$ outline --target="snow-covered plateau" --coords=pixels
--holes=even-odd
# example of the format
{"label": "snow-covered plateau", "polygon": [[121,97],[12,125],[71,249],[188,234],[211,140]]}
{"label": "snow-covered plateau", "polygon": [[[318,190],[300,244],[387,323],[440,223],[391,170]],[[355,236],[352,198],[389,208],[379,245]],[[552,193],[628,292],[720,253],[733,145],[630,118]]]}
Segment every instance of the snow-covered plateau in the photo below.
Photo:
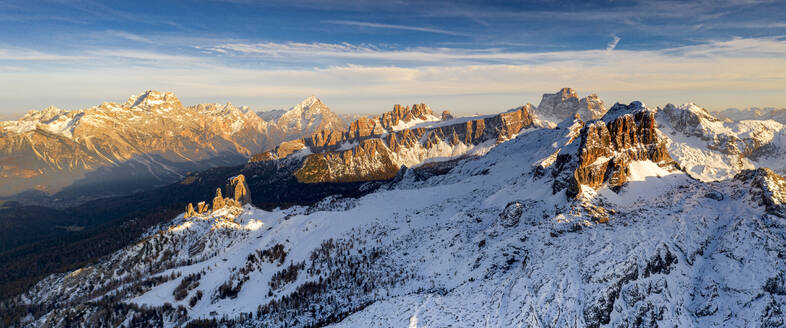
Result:
{"label": "snow-covered plateau", "polygon": [[[314,205],[262,210],[248,204],[235,204],[174,218],[171,222],[152,230],[137,242],[87,267],[68,273],[52,275],[18,298],[19,303],[31,305],[31,314],[21,320],[20,326],[43,327],[96,326],[183,326],[190,324],[253,327],[779,327],[786,325],[786,183],[783,178],[783,128],[774,122],[731,124],[699,119],[693,106],[647,109],[638,103],[613,107],[601,120],[586,124],[572,118],[552,128],[526,128],[509,140],[490,148],[484,155],[458,160],[446,174],[423,174],[407,168],[374,191],[358,198],[329,197]],[[645,123],[650,112],[657,118],[657,134],[676,165],[648,160],[653,154],[624,161],[625,153],[650,149],[622,137],[609,157],[599,157],[584,165],[575,162],[590,157],[591,127],[608,124],[613,139],[621,121],[636,125],[646,137]],[[577,195],[569,196],[562,179],[613,161],[627,177],[623,185],[612,187],[603,178],[596,188],[580,184]],[[746,161],[750,154],[711,146],[724,135],[771,145],[768,153]],[[761,168],[767,163],[780,164],[772,170]]]}

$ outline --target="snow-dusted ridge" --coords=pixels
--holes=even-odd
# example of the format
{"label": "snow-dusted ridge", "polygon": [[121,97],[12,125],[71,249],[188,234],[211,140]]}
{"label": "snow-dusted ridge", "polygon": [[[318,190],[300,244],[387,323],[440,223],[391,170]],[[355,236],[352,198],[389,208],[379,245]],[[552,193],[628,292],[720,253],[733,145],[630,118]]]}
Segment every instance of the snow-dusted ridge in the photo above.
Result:
{"label": "snow-dusted ridge", "polygon": [[658,110],[657,119],[659,130],[669,138],[669,152],[691,176],[706,181],[729,179],[744,169],[752,169],[758,167],[768,167],[782,174],[786,173],[786,127],[781,123],[771,120],[746,120],[735,122],[719,120],[704,109],[694,104],[690,103],[680,106],[668,105]]}
{"label": "snow-dusted ridge", "polygon": [[65,326],[64,318],[77,316],[84,325],[149,324],[177,327],[195,319],[226,318],[222,325],[265,327],[328,325],[337,327],[442,326],[542,326],[619,327],[691,326],[782,327],[786,302],[786,220],[778,209],[783,200],[783,178],[763,171],[745,171],[733,178],[716,182],[702,182],[678,170],[669,170],[649,161],[630,162],[628,182],[619,189],[582,187],[578,198],[568,198],[564,190],[555,192],[554,184],[560,177],[560,156],[578,152],[583,123],[575,120],[561,123],[559,129],[529,129],[489,150],[484,156],[461,160],[446,174],[426,175],[407,169],[381,189],[359,198],[328,198],[313,206],[263,211],[250,206],[232,206],[190,218],[178,217],[169,225],[91,267],[47,278],[22,297],[23,302],[50,305],[42,316],[26,321],[28,326]]}

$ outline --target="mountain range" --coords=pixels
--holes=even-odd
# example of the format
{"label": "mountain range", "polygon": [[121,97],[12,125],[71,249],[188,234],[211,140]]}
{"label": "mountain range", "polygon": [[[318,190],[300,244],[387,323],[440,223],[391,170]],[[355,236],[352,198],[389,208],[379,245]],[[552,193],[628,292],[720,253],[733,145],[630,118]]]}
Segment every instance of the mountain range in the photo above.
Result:
{"label": "mountain range", "polygon": [[749,108],[745,109],[731,108],[718,112],[717,117],[721,119],[728,119],[733,121],[752,120],[774,120],[786,125],[786,108],[779,108],[767,107],[765,108]]}
{"label": "mountain range", "polygon": [[[109,198],[101,202],[130,204],[134,209],[178,207],[178,213],[149,224],[138,238],[75,269],[51,274],[0,305],[5,326],[232,326],[255,327],[523,326],[634,327],[683,326],[736,326],[781,327],[786,321],[786,177],[786,130],[775,120],[722,120],[695,104],[649,107],[639,101],[607,107],[595,94],[580,99],[574,90],[567,88],[544,96],[538,106],[526,104],[492,115],[457,117],[446,111],[437,116],[428,105],[397,106],[378,116],[360,118],[345,126],[332,126],[303,112],[326,113],[320,101],[311,98],[287,113],[268,113],[289,140],[250,156],[245,164],[191,173],[172,185],[124,198]],[[66,210],[82,213],[96,206],[89,204]],[[310,132],[306,135],[287,134],[286,129]],[[297,119],[282,119],[292,111]]]}
{"label": "mountain range", "polygon": [[123,104],[106,102],[98,106],[79,110],[64,110],[52,107],[39,111],[31,111],[17,121],[0,121],[0,183],[8,187],[0,191],[0,196],[26,203],[70,205],[101,197],[124,194],[170,183],[182,178],[188,173],[213,167],[243,164],[251,155],[273,147],[283,141],[308,135],[323,129],[341,130],[346,128],[345,121],[312,95],[287,111],[264,112],[259,115],[247,107],[238,107],[231,104],[202,104],[185,107],[173,93],[149,90],[132,96]]}

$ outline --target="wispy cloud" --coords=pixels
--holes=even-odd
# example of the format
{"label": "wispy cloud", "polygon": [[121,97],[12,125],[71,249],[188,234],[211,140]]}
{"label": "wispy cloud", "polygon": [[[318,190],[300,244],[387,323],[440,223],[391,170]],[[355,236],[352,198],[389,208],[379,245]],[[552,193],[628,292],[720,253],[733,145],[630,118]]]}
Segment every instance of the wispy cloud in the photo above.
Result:
{"label": "wispy cloud", "polygon": [[88,59],[89,57],[81,55],[68,55],[48,53],[25,48],[13,47],[0,48],[0,60],[11,61],[51,61],[68,62]]}
{"label": "wispy cloud", "polygon": [[618,44],[621,38],[616,35],[612,35],[612,41],[610,41],[607,45],[606,51],[610,53],[611,51],[615,49]]}
{"label": "wispy cloud", "polygon": [[[218,48],[226,53],[212,52],[207,56],[176,55],[127,49],[109,49],[85,51],[86,59],[66,57],[59,61],[56,69],[30,67],[22,72],[0,70],[0,96],[8,105],[38,99],[40,89],[54,90],[50,96],[92,99],[97,95],[124,95],[151,88],[173,90],[189,104],[209,97],[225,99],[255,99],[253,105],[287,102],[281,99],[296,99],[306,94],[316,94],[344,104],[344,110],[386,108],[389,101],[414,101],[430,98],[437,109],[440,104],[461,111],[496,111],[521,101],[537,102],[537,98],[527,99],[521,96],[556,90],[564,86],[571,86],[583,92],[598,92],[608,102],[631,100],[603,95],[631,95],[653,105],[675,102],[694,101],[712,108],[764,106],[784,107],[781,85],[786,85],[786,57],[776,55],[786,53],[786,41],[774,38],[734,39],[660,50],[594,50],[527,53],[523,52],[507,52],[501,49],[479,51],[463,49],[421,48],[398,50],[364,45],[317,43],[274,43],[225,45]],[[263,62],[271,58],[291,60],[299,57],[313,64],[326,56],[343,56],[340,64],[285,68],[232,64],[232,56],[250,56],[252,62]],[[12,57],[59,60],[44,53],[25,51],[25,57],[16,49]],[[458,102],[456,97],[482,97],[479,95],[498,95],[484,99],[482,109],[473,101]],[[409,65],[409,61],[422,56],[428,57],[416,65]],[[140,61],[143,65],[128,66],[126,61]],[[8,51],[0,50],[0,59],[10,56]],[[360,64],[370,58],[378,61]],[[25,109],[32,106],[15,105]]]}
{"label": "wispy cloud", "polygon": [[468,34],[436,28],[423,27],[406,25],[402,25],[386,24],[367,22],[357,21],[335,20],[327,20],[323,23],[342,25],[346,25],[364,27],[383,29],[387,29],[402,30],[423,32],[459,36],[468,36]]}
{"label": "wispy cloud", "polygon": [[135,34],[123,31],[113,30],[108,30],[107,29],[106,34],[113,37],[121,38],[133,41],[152,44],[153,43],[154,43],[151,39]]}

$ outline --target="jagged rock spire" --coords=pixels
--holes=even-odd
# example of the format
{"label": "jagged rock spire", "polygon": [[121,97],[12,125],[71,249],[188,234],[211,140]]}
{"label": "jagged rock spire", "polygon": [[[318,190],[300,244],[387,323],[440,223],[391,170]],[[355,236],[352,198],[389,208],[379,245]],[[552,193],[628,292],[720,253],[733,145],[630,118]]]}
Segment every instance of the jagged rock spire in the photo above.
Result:
{"label": "jagged rock spire", "polygon": [[245,179],[244,175],[240,174],[229,179],[227,183],[226,190],[227,194],[235,201],[241,204],[245,204],[250,203],[251,199],[249,190],[247,185]]}
{"label": "jagged rock spire", "polygon": [[224,199],[221,192],[221,188],[217,188],[216,191],[216,195],[213,200],[213,211],[215,211],[219,209],[224,207],[225,205]]}
{"label": "jagged rock spire", "polygon": [[192,203],[188,203],[187,207],[186,205],[186,210],[184,216],[184,218],[189,218],[195,216],[196,214]]}

